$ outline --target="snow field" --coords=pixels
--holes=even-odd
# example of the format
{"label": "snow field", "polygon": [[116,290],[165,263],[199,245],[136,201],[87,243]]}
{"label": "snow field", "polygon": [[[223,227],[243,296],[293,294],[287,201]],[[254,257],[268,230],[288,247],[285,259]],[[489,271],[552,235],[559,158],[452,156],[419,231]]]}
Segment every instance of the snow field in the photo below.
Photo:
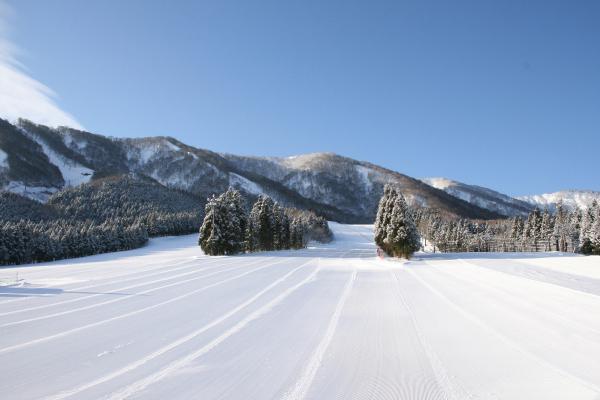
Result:
{"label": "snow field", "polygon": [[201,254],[195,236],[155,239],[146,248],[39,265],[0,269],[0,280],[7,281],[18,272],[20,284],[0,287],[0,388],[3,399],[250,399],[600,399],[600,283],[593,265],[600,267],[600,258],[550,254],[540,256],[483,254],[419,255],[409,262],[376,259],[371,227],[331,224],[337,239],[332,243],[297,251],[284,251],[232,257],[207,257]]}

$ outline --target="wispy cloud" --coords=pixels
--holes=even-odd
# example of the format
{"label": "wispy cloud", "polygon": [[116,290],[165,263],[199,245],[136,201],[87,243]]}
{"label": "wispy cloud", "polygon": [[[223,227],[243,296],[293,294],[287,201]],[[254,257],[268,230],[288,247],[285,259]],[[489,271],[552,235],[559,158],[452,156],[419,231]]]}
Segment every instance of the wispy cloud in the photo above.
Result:
{"label": "wispy cloud", "polygon": [[55,102],[56,94],[49,88],[29,75],[24,67],[18,60],[19,48],[8,39],[9,22],[12,18],[13,12],[9,5],[0,0],[0,117],[8,120],[15,121],[19,118],[25,118],[41,124],[52,126],[64,125],[76,128],[82,127],[73,116],[61,109]]}

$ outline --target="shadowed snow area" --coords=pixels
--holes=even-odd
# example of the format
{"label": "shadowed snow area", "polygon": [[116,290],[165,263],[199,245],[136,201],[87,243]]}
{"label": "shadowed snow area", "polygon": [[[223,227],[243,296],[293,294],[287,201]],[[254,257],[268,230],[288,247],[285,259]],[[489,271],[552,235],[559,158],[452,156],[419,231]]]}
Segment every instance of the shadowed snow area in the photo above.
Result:
{"label": "shadowed snow area", "polygon": [[331,224],[336,238],[331,244],[312,244],[308,249],[226,257],[208,257],[201,254],[196,235],[153,239],[146,248],[51,263],[0,269],[0,388],[3,399],[455,399],[600,399],[600,258],[553,254],[419,254],[411,261],[377,260],[370,226]]}

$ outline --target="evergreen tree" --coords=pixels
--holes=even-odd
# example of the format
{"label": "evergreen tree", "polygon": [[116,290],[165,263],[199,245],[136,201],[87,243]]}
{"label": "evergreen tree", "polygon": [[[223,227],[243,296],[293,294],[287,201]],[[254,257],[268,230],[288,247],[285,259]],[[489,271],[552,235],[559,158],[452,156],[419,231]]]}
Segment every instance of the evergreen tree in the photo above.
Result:
{"label": "evergreen tree", "polygon": [[286,249],[290,249],[290,224],[289,219],[285,212],[285,209],[278,204],[276,202],[273,207],[273,219],[274,225],[273,232],[274,236],[273,241],[274,248],[279,250]]}
{"label": "evergreen tree", "polygon": [[554,227],[553,217],[550,213],[546,207],[542,215],[541,228],[540,236],[541,234],[541,240],[544,241],[544,251],[551,251],[551,244]]}
{"label": "evergreen tree", "polygon": [[420,238],[413,219],[412,213],[407,204],[403,196],[398,189],[388,185],[384,190],[384,194],[380,202],[376,220],[375,233],[375,238],[376,244],[388,254],[395,257],[401,257],[410,258],[414,252],[418,250],[420,246]]}
{"label": "evergreen tree", "polygon": [[590,206],[585,210],[583,210],[580,223],[579,240],[580,238],[581,246],[580,251],[584,254],[593,254],[594,250],[592,240],[594,225],[595,221],[598,219],[597,215],[599,211],[598,208],[598,204],[595,199]]}
{"label": "evergreen tree", "polygon": [[524,224],[523,233],[523,245],[529,250],[537,251],[537,246],[538,242],[541,238],[542,226],[542,216],[539,210],[537,208],[529,214],[527,219]]}
{"label": "evergreen tree", "polygon": [[387,235],[387,227],[390,223],[394,198],[397,194],[391,185],[386,185],[382,196],[380,200],[374,226],[374,239],[376,244],[383,249],[383,245]]}
{"label": "evergreen tree", "polygon": [[275,236],[274,231],[275,226],[274,213],[274,201],[269,197],[265,195],[261,195],[254,204],[251,210],[248,222],[248,226],[246,236],[246,247],[248,251],[270,251],[274,249],[274,240]]}
{"label": "evergreen tree", "polygon": [[206,255],[215,255],[224,254],[221,244],[222,243],[221,232],[221,225],[219,221],[220,217],[219,206],[217,197],[213,195],[207,202],[205,206],[205,215],[200,229],[199,240],[199,244]]}
{"label": "evergreen tree", "polygon": [[205,216],[200,231],[199,244],[204,252],[209,255],[229,255],[238,253],[244,249],[244,237],[246,230],[247,223],[245,214],[242,203],[242,197],[238,191],[231,188],[224,193],[218,196],[212,196],[207,203],[205,209]]}
{"label": "evergreen tree", "polygon": [[225,217],[227,221],[227,254],[234,254],[244,250],[245,246],[245,236],[247,228],[247,216],[244,207],[244,201],[239,191],[229,188],[224,195]]}
{"label": "evergreen tree", "polygon": [[570,220],[568,212],[561,201],[559,201],[556,206],[555,219],[554,230],[553,235],[555,243],[556,249],[558,251],[564,252],[568,251],[569,238],[571,237],[570,228]]}
{"label": "evergreen tree", "polygon": [[600,255],[600,207],[596,206],[595,208],[593,222],[591,226],[589,235],[589,239],[591,246],[591,254]]}
{"label": "evergreen tree", "polygon": [[306,238],[305,226],[302,222],[300,218],[294,217],[290,223],[290,248],[295,249],[300,249],[306,246],[305,236]]}

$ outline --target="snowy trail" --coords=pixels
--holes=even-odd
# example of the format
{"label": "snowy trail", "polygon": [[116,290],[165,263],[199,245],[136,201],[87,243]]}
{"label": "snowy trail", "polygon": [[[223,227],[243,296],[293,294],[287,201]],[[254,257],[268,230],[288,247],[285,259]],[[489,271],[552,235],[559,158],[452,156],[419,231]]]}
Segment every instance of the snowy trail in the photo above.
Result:
{"label": "snowy trail", "polygon": [[40,265],[0,269],[0,276],[4,281],[17,274],[24,284],[0,288],[0,391],[2,399],[190,399],[539,399],[600,399],[600,298],[597,294],[600,258],[565,255],[419,255],[409,263],[376,259],[370,226],[333,225],[336,241],[302,250],[231,257],[205,257],[196,245],[196,236],[154,239],[147,248]]}

